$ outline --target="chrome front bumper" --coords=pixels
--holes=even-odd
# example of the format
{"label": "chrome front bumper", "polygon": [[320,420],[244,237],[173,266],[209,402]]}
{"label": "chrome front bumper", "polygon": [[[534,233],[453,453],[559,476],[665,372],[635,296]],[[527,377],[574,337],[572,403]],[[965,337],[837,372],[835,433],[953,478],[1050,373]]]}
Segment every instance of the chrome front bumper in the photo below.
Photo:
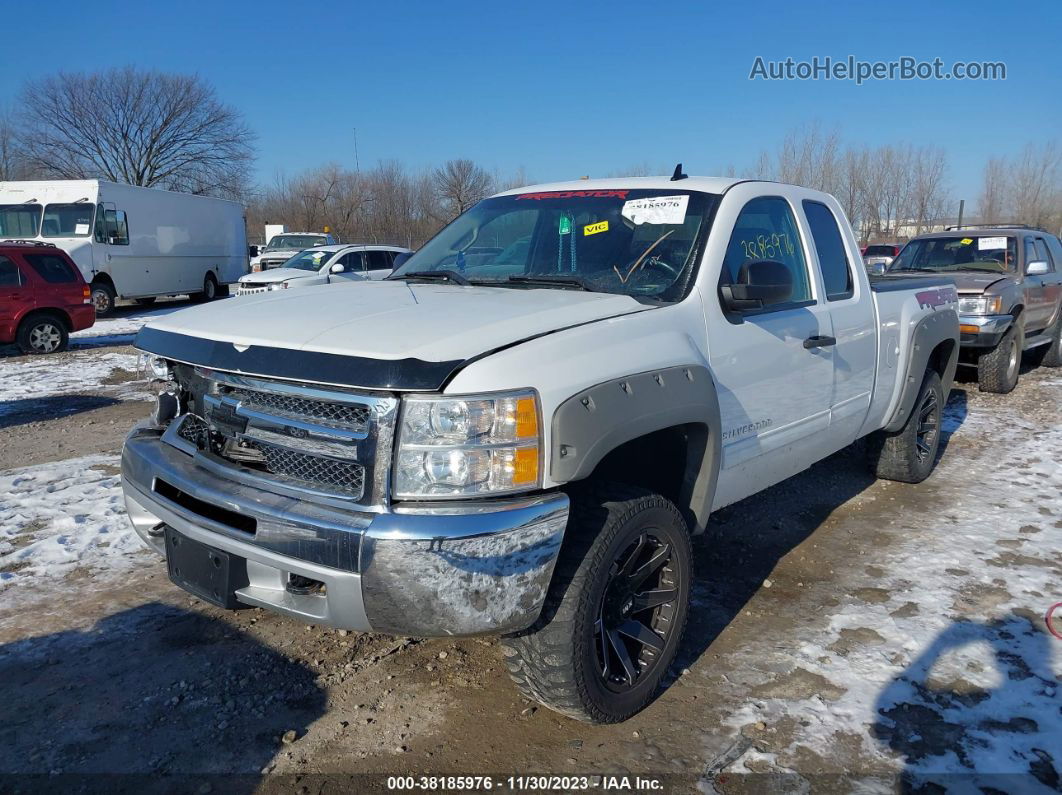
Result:
{"label": "chrome front bumper", "polygon": [[[512,500],[413,505],[376,513],[350,509],[334,501],[312,501],[270,491],[250,479],[228,478],[203,455],[191,455],[161,441],[159,431],[140,425],[127,436],[122,458],[122,481],[128,513],[135,530],[148,545],[164,556],[163,527],[168,526],[184,535],[247,561],[248,585],[235,591],[238,600],[308,621],[347,629],[424,637],[514,632],[531,625],[540,614],[567,523],[569,499],[560,492]],[[317,593],[291,593],[286,587],[291,573],[325,584]]]}
{"label": "chrome front bumper", "polygon": [[[978,315],[960,314],[959,318],[960,328],[960,344],[964,346],[977,347],[994,347],[1013,323],[1014,319],[1012,315]],[[976,330],[971,329],[976,326]]]}

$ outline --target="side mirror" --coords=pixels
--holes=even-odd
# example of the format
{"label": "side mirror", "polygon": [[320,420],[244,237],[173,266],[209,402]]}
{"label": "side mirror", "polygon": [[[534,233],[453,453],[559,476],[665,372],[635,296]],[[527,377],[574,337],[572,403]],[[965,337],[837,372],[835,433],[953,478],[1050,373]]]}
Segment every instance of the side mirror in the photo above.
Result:
{"label": "side mirror", "polygon": [[738,312],[756,310],[788,301],[792,298],[793,286],[792,274],[787,266],[780,262],[768,260],[753,260],[743,264],[739,270],[736,283],[732,284],[722,285],[721,290],[724,301],[729,310]]}
{"label": "side mirror", "polygon": [[249,245],[248,248],[248,253],[249,257],[253,258],[258,256],[259,251],[259,247],[256,245]]}
{"label": "side mirror", "polygon": [[887,269],[887,264],[882,262],[878,262],[866,265],[867,272],[871,275],[883,275]]}
{"label": "side mirror", "polygon": [[345,266],[341,263],[334,263],[330,268],[330,273],[335,274],[340,274],[345,272],[346,270]]}
{"label": "side mirror", "polygon": [[1039,260],[1037,261],[1033,261],[1028,264],[1026,271],[1027,275],[1043,275],[1049,273],[1050,271],[1047,261]]}

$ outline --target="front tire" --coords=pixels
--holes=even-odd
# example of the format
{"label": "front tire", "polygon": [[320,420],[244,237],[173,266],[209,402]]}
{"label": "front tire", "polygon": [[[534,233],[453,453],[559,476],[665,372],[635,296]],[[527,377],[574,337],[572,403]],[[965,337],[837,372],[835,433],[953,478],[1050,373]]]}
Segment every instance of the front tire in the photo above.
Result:
{"label": "front tire", "polygon": [[107,282],[96,282],[91,285],[91,300],[94,306],[97,317],[104,317],[113,313],[115,306],[116,294],[114,289]]}
{"label": "front tire", "polygon": [[16,342],[21,351],[26,354],[37,355],[57,353],[67,349],[69,337],[65,324],[59,319],[51,315],[36,315],[23,320],[18,329]]}
{"label": "front tire", "polygon": [[873,472],[878,478],[910,483],[919,483],[927,478],[935,466],[937,453],[939,449],[944,397],[943,390],[939,375],[930,369],[926,374],[910,414],[903,428],[895,433],[879,431],[868,438],[868,461]]}
{"label": "front tire", "polygon": [[649,703],[676,655],[686,621],[692,575],[692,557],[688,527],[677,508],[664,497],[633,487],[607,484],[573,495],[573,508],[566,537],[541,617],[528,631],[502,639],[507,666],[516,685],[528,697],[571,718],[592,723],[617,723],[634,715]]}
{"label": "front tire", "polygon": [[1024,337],[1024,324],[1019,320],[1013,323],[995,348],[979,357],[977,365],[979,391],[1001,394],[1010,393],[1018,383]]}

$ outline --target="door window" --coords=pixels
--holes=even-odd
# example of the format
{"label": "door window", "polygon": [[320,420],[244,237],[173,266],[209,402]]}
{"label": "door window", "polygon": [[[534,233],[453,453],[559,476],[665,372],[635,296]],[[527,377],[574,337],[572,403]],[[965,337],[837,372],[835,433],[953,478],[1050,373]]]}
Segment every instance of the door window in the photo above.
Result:
{"label": "door window", "polygon": [[129,245],[129,237],[127,217],[125,211],[118,211],[101,204],[98,209],[95,236],[96,242],[104,242],[113,245]]}
{"label": "door window", "polygon": [[845,299],[853,296],[853,278],[842,236],[835,217],[829,208],[820,202],[805,200],[803,204],[817,254],[826,295],[828,301]]}
{"label": "door window", "polygon": [[363,273],[365,269],[364,261],[362,252],[349,252],[341,257],[338,262],[344,266],[344,273]]}
{"label": "door window", "polygon": [[0,255],[0,288],[18,287],[21,286],[21,279],[19,270],[13,261],[6,256]]}
{"label": "door window", "polygon": [[1037,238],[1034,243],[1036,256],[1035,259],[1046,262],[1050,271],[1054,271],[1054,266],[1052,258],[1043,239]]}
{"label": "door window", "polygon": [[[741,211],[736,221],[723,263],[721,275],[721,284],[736,284],[741,266],[747,262],[759,260],[772,260],[784,264],[792,273],[793,287],[791,303],[807,302],[812,299],[806,263],[795,219],[788,202],[780,197],[759,197],[748,202]],[[786,308],[787,304],[780,304],[770,309]]]}

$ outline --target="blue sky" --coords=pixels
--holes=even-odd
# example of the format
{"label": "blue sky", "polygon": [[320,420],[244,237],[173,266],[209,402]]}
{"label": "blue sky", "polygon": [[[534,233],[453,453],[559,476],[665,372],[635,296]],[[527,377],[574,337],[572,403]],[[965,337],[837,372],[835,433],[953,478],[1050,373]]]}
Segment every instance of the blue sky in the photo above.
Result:
{"label": "blue sky", "polygon": [[[1062,2],[1045,0],[1023,3],[1020,15],[994,2],[738,2],[482,3],[232,2],[127,3],[51,1],[44,6],[22,3],[5,6],[0,106],[12,104],[24,79],[44,71],[96,69],[127,64],[200,74],[214,84],[223,100],[239,108],[259,135],[258,178],[263,181],[331,160],[353,164],[353,128],[357,128],[361,166],[392,158],[417,168],[464,156],[505,175],[523,167],[528,177],[540,181],[610,173],[644,162],[657,169],[681,160],[689,173],[710,174],[753,165],[761,149],[774,147],[793,126],[815,122],[852,142],[874,144],[900,140],[946,147],[954,194],[974,200],[986,157],[1017,152],[1026,141],[1058,137],[1062,122],[1062,73],[1054,54],[1062,24]],[[1009,73],[1006,81],[851,82],[766,82],[747,79],[754,60],[851,55],[864,60],[900,58],[1005,61]]]}

